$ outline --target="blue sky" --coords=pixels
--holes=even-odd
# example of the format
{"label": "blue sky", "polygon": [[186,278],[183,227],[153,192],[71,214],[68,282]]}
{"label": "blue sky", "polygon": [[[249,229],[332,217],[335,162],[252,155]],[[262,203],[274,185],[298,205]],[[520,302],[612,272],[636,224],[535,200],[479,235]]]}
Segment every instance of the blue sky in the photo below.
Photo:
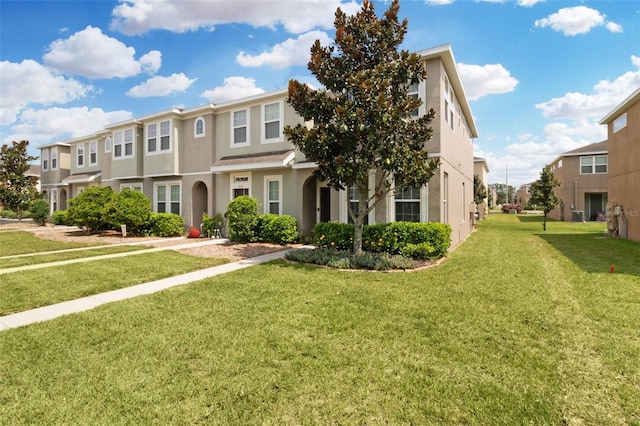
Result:
{"label": "blue sky", "polygon": [[[235,99],[285,87],[290,78],[314,82],[306,67],[312,42],[319,38],[324,46],[332,42],[334,12],[339,5],[346,13],[356,13],[361,3],[342,0],[210,0],[24,1],[0,0],[0,144],[26,139],[32,146],[91,134],[105,125],[175,107],[189,107]],[[536,180],[542,167],[562,152],[606,139],[606,129],[597,122],[640,86],[640,3],[633,0],[568,1],[542,0],[400,0],[400,17],[409,20],[409,29],[402,48],[415,51],[450,43],[480,135],[474,141],[475,155],[487,158],[490,169],[489,183],[504,182],[507,164],[511,186]],[[374,2],[379,16],[388,8],[388,2]]]}

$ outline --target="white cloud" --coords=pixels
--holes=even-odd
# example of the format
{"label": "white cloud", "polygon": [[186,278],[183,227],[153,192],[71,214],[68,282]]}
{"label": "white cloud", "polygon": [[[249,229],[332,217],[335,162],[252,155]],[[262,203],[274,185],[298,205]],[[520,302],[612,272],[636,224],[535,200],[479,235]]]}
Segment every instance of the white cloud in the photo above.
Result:
{"label": "white cloud", "polygon": [[12,135],[7,136],[4,140],[29,140],[33,146],[57,140],[86,136],[103,129],[106,125],[134,118],[132,113],[124,110],[106,112],[100,108],[79,107],[75,108],[63,108],[55,107],[53,108],[36,110],[30,109],[24,110],[20,116],[20,121],[11,127]]}
{"label": "white cloud", "polygon": [[138,62],[134,57],[136,50],[132,47],[128,47],[120,41],[102,33],[101,29],[88,26],[84,29],[72,35],[67,39],[60,39],[50,43],[49,50],[43,57],[45,64],[60,71],[70,74],[81,75],[90,78],[111,78],[116,77],[123,78],[136,75],[143,71],[153,73],[159,69],[161,62],[161,54],[157,51],[152,51],[146,54]]}
{"label": "white cloud", "polygon": [[512,92],[518,84],[518,80],[510,75],[509,71],[500,64],[490,64],[482,66],[459,63],[458,66],[459,73],[469,100],[476,100],[486,95]]}
{"label": "white cloud", "polygon": [[113,9],[111,28],[128,35],[141,34],[154,29],[161,29],[179,33],[203,28],[210,30],[217,25],[232,23],[244,23],[257,27],[272,27],[281,23],[287,31],[293,33],[302,33],[315,28],[332,28],[335,11],[339,6],[346,14],[352,14],[359,10],[359,4],[353,0],[344,1],[338,0],[286,0],[276,1],[244,0],[239,7],[237,2],[212,0],[122,0],[120,4]]}
{"label": "white cloud", "polygon": [[320,43],[325,46],[332,42],[331,38],[323,31],[312,31],[301,35],[295,39],[289,39],[272,47],[270,51],[261,53],[257,55],[252,55],[241,52],[237,55],[236,60],[240,65],[247,67],[259,67],[265,65],[278,69],[285,68],[292,65],[306,65],[310,57],[310,48],[316,40],[320,40]]}
{"label": "white cloud", "polygon": [[55,74],[45,67],[32,60],[25,60],[20,63],[14,63],[6,61],[0,61],[0,124],[5,125],[13,123],[20,112],[30,104],[38,104],[42,105],[63,104],[83,97],[93,90],[93,86],[86,86],[74,80]]}
{"label": "white cloud", "polygon": [[[578,120],[584,118],[593,118],[600,119],[627,97],[640,86],[640,70],[635,71],[630,71],[617,78],[613,81],[603,80],[594,85],[594,93],[588,94],[576,92],[570,92],[561,97],[555,98],[535,105],[538,109],[542,110],[543,116],[559,119],[567,119]],[[631,60],[634,65],[640,68],[640,58],[632,55]]]}
{"label": "white cloud", "polygon": [[436,6],[452,4],[453,2],[453,0],[425,0],[426,3],[430,5]]}
{"label": "white cloud", "polygon": [[562,8],[557,12],[535,22],[535,27],[551,27],[553,30],[561,32],[567,36],[573,36],[587,33],[592,29],[596,27],[605,25],[608,30],[612,32],[622,32],[622,27],[618,24],[605,20],[606,16],[594,9],[582,5],[580,6]]}
{"label": "white cloud", "polygon": [[132,88],[127,92],[127,96],[138,98],[160,96],[164,96],[184,91],[192,85],[197,79],[190,79],[183,73],[177,73],[167,77],[156,76],[149,79],[145,82]]}
{"label": "white cloud", "polygon": [[546,0],[518,0],[517,3],[519,6],[526,7],[531,7],[535,5],[540,2],[544,1]]}
{"label": "white cloud", "polygon": [[230,100],[238,99],[266,92],[262,88],[256,87],[254,78],[248,78],[237,76],[224,78],[224,84],[211,90],[204,91],[200,96],[207,99],[210,102],[218,103]]}

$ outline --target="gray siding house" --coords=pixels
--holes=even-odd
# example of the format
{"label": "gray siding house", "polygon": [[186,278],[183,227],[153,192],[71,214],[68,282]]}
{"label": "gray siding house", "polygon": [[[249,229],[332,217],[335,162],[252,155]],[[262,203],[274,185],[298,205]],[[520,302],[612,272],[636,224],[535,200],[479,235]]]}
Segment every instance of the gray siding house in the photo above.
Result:
{"label": "gray siding house", "polygon": [[[312,175],[316,166],[283,137],[283,127],[304,122],[286,101],[288,90],[282,89],[224,103],[205,105],[190,109],[173,109],[110,125],[93,135],[41,146],[42,180],[52,210],[65,209],[67,200],[93,185],[108,185],[117,191],[126,188],[142,191],[152,202],[154,212],[174,212],[184,217],[187,227],[201,225],[203,211],[209,214],[224,213],[229,200],[242,195],[256,197],[263,212],[294,215],[302,232],[309,233],[315,224],[322,221],[348,221],[347,203],[353,191],[335,191]],[[455,63],[450,44],[418,51],[427,71],[427,79],[414,89],[423,102],[418,113],[423,115],[429,107],[438,112],[432,124],[434,137],[426,143],[429,154],[440,159],[440,169],[428,184],[397,197],[392,194],[380,202],[367,218],[369,223],[403,220],[445,222],[452,226],[452,245],[456,245],[472,232],[475,207],[473,200],[474,163],[472,141],[478,133]],[[53,168],[52,160],[54,153],[58,164]]]}

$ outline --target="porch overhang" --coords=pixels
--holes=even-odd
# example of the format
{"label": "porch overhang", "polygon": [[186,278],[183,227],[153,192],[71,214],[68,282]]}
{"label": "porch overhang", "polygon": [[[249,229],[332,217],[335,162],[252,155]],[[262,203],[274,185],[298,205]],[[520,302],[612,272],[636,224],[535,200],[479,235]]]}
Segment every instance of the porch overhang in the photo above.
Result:
{"label": "porch overhang", "polygon": [[60,181],[64,184],[88,183],[94,182],[97,179],[101,177],[101,172],[94,172],[90,173],[86,173],[78,174],[71,175],[65,178]]}
{"label": "porch overhang", "polygon": [[268,169],[287,167],[295,159],[295,154],[293,150],[286,151],[279,151],[256,154],[222,157],[214,163],[210,170],[214,173],[219,174],[227,172]]}

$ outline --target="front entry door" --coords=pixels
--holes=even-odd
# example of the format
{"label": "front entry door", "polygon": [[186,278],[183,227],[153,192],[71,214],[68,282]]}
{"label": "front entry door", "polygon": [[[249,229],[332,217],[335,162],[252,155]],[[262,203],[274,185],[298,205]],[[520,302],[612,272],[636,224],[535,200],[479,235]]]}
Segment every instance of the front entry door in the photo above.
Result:
{"label": "front entry door", "polygon": [[319,222],[329,222],[331,219],[330,213],[331,209],[331,191],[329,187],[320,187],[319,201]]}

